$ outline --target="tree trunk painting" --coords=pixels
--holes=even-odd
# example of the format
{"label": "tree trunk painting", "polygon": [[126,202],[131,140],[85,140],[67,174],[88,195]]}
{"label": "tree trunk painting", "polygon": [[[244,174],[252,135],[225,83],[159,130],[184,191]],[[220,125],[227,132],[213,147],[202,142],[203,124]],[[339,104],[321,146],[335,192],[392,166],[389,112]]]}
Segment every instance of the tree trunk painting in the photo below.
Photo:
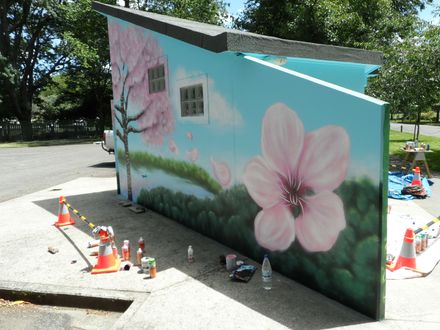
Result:
{"label": "tree trunk painting", "polygon": [[166,79],[167,74],[166,67],[166,62],[158,43],[151,35],[147,35],[142,29],[135,27],[124,28],[114,21],[109,21],[109,33],[113,91],[114,100],[119,100],[114,103],[115,126],[115,135],[121,140],[123,146],[127,180],[127,193],[129,201],[133,199],[129,144],[128,138],[130,133],[140,133],[145,144],[150,145],[162,145],[164,141],[164,135],[171,133],[174,129],[174,120],[170,107],[167,88],[159,92],[149,93],[148,69],[163,65]]}

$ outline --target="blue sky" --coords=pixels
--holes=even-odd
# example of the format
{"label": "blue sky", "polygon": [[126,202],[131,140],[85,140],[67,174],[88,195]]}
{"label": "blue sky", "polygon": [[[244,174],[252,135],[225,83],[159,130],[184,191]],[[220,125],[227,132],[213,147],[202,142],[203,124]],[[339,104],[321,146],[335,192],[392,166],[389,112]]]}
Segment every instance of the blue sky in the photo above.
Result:
{"label": "blue sky", "polygon": [[[427,21],[431,21],[435,24],[440,24],[440,18],[438,17],[434,17],[432,11],[433,7],[429,5],[426,9],[421,12],[419,16],[423,19]],[[245,0],[226,0],[226,2],[230,3],[230,5],[229,10],[230,14],[235,15],[241,11],[244,7]],[[438,6],[440,5],[440,0],[434,0],[433,3],[434,4]]]}

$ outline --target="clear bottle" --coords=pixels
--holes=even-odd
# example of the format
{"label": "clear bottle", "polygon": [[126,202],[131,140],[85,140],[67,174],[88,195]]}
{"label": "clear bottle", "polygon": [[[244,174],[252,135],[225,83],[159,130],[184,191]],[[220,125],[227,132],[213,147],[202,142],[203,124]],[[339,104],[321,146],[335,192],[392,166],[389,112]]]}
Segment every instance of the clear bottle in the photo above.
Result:
{"label": "clear bottle", "polygon": [[194,253],[193,249],[191,245],[189,245],[188,249],[187,258],[189,263],[192,263],[194,260]]}
{"label": "clear bottle", "polygon": [[272,270],[270,262],[267,253],[264,257],[262,265],[262,278],[263,288],[267,290],[271,290],[272,286]]}

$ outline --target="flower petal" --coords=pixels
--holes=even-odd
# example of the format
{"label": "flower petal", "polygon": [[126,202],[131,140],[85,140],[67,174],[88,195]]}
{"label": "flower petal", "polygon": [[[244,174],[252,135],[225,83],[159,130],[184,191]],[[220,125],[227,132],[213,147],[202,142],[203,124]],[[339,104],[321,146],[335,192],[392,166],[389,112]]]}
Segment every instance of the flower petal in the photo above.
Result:
{"label": "flower petal", "polygon": [[246,165],[242,179],[250,195],[259,206],[263,208],[268,208],[278,204],[281,200],[282,195],[279,183],[279,178],[277,173],[270,169],[262,157],[259,156],[254,158]]}
{"label": "flower petal", "polygon": [[295,239],[295,228],[293,216],[288,207],[280,204],[270,208],[264,209],[257,214],[254,225],[255,227],[255,234],[258,244],[263,247],[272,251],[283,251],[287,249]]}
{"label": "flower petal", "polygon": [[223,161],[217,161],[212,158],[211,159],[211,163],[213,170],[214,175],[217,180],[223,187],[227,187],[231,182],[231,173],[229,167],[227,163]]}
{"label": "flower petal", "polygon": [[346,224],[342,200],[334,192],[325,191],[313,196],[307,197],[304,213],[295,220],[295,228],[298,239],[302,246],[307,250],[311,252],[322,252],[330,250],[333,246],[338,238],[339,232],[345,228]]}
{"label": "flower petal", "polygon": [[331,191],[338,187],[345,179],[347,172],[349,157],[350,140],[344,128],[337,126],[325,126],[306,135],[303,149],[299,165],[298,176],[301,178],[304,185],[311,188],[316,192],[327,190]]}
{"label": "flower petal", "polygon": [[263,119],[262,132],[262,153],[269,166],[276,171],[286,177],[295,173],[298,161],[301,154],[304,138],[304,128],[302,123],[294,111],[290,109],[284,104],[280,103],[276,103],[267,110]]}

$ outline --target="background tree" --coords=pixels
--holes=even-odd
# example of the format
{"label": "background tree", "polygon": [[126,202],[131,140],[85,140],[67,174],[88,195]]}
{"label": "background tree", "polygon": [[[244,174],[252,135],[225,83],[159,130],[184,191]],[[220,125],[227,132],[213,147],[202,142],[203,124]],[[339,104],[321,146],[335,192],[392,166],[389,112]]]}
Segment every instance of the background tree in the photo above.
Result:
{"label": "background tree", "polygon": [[131,7],[142,10],[187,19],[217,25],[222,25],[228,16],[226,8],[230,4],[226,4],[223,0],[132,0],[131,3]]}
{"label": "background tree", "polygon": [[[98,116],[98,129],[103,132],[105,126],[111,126],[111,110],[110,101],[112,97],[110,63],[107,24],[107,18],[92,9],[92,0],[76,0],[68,3],[65,8],[66,26],[63,37],[69,47],[69,56],[72,60],[65,73],[65,87],[60,95],[60,103],[69,103],[78,104],[71,116],[94,119]],[[116,0],[100,1],[111,4],[116,4]]]}
{"label": "background tree", "polygon": [[393,40],[405,37],[414,30],[414,25],[417,21],[417,13],[420,8],[424,8],[425,4],[433,1],[429,0],[373,0],[369,1],[359,0],[290,0],[282,1],[260,0],[248,0],[245,4],[245,9],[235,22],[236,27],[257,33],[288,39],[363,48],[375,48],[389,44]]}
{"label": "background tree", "polygon": [[[20,1],[0,0],[0,55],[3,59],[0,63],[0,77],[3,86],[0,91],[4,93],[0,112],[12,111],[21,124],[23,137],[26,141],[32,139],[32,128],[31,124],[32,114],[32,105],[35,97],[40,92],[42,88],[50,83],[52,75],[62,70],[69,61],[66,55],[66,46],[62,37],[64,13],[61,1],[49,0],[24,0]],[[9,101],[5,108],[5,99]]]}
{"label": "background tree", "polygon": [[415,124],[414,139],[418,139],[419,135],[419,128],[422,112],[434,106],[440,98],[440,26],[429,26],[426,30],[412,37],[395,43],[386,52],[386,61],[380,70],[380,74],[371,80],[367,92],[372,95],[390,102],[392,112],[408,115],[414,114],[416,118]]}

